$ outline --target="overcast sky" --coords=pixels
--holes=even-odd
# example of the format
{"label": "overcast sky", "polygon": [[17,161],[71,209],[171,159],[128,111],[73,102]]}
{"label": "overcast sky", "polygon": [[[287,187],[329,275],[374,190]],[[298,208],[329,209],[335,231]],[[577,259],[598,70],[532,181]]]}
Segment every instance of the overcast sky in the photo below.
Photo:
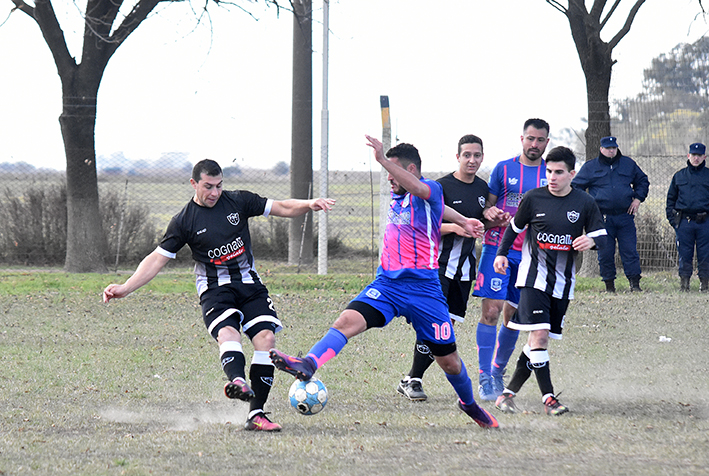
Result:
{"label": "overcast sky", "polygon": [[[380,94],[390,97],[393,136],[415,145],[421,150],[424,172],[454,169],[457,139],[471,132],[483,138],[487,164],[518,154],[522,124],[528,117],[541,117],[551,123],[553,138],[563,128],[581,129],[586,112],[585,82],[566,18],[543,0],[472,1],[468,0],[337,0],[330,3],[329,150],[330,170],[366,170],[375,165],[363,134],[381,136]],[[190,162],[212,157],[226,167],[233,161],[245,167],[271,167],[280,161],[290,162],[292,42],[292,15],[256,4],[248,6],[258,21],[235,8],[231,13],[212,7],[212,22],[198,25],[186,3],[162,5],[118,50],[108,65],[99,93],[96,133],[97,154],[107,156],[121,151],[130,159],[155,160],[165,152],[188,152]],[[0,162],[24,161],[39,167],[66,168],[58,117],[61,111],[61,88],[53,60],[36,24],[21,12],[15,12],[0,27],[0,51],[2,103],[0,110]],[[624,98],[640,93],[643,70],[653,58],[681,43],[694,42],[709,30],[696,0],[648,0],[642,7],[631,30],[614,51],[612,98]],[[322,2],[315,1],[314,47],[313,164],[319,169],[322,59]],[[71,2],[53,2],[68,37],[72,53],[78,57],[83,28],[77,7]],[[604,33],[606,41],[617,32],[631,2],[625,0]],[[8,16],[12,3],[3,1],[0,22]]]}

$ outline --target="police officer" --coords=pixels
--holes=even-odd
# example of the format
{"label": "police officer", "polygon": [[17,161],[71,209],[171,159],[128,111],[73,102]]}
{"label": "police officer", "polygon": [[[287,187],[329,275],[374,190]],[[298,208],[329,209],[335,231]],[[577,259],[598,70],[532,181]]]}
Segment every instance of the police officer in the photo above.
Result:
{"label": "police officer", "polygon": [[573,179],[572,187],[587,191],[595,200],[604,218],[607,237],[597,251],[601,278],[605,283],[607,292],[615,292],[615,279],[616,275],[615,260],[616,241],[626,277],[630,284],[631,291],[641,291],[639,284],[641,277],[640,259],[637,250],[637,237],[634,219],[640,204],[648,196],[649,179],[632,158],[623,155],[619,149],[616,137],[608,136],[600,140],[600,153],[598,157],[585,163]]}
{"label": "police officer", "polygon": [[693,272],[693,262],[695,243],[698,265],[698,273],[700,280],[700,291],[705,292],[709,291],[709,222],[706,217],[709,210],[709,171],[706,167],[706,146],[701,143],[692,143],[689,148],[687,166],[674,174],[667,194],[666,209],[667,218],[676,231],[677,246],[679,255],[680,290],[687,292],[690,288],[690,279]]}

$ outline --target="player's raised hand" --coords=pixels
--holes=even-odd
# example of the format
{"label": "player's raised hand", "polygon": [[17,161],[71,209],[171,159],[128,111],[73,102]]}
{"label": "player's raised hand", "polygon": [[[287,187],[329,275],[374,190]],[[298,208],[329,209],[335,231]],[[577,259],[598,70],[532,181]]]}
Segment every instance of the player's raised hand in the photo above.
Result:
{"label": "player's raised hand", "polygon": [[373,148],[375,153],[375,157],[378,162],[382,162],[387,161],[383,151],[383,145],[381,141],[375,138],[365,134],[366,140],[367,138],[368,143],[367,145]]}

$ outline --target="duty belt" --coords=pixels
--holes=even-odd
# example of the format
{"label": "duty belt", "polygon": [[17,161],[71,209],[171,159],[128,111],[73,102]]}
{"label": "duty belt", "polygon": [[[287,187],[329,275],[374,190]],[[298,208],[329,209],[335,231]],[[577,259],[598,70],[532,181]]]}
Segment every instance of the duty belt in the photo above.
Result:
{"label": "duty belt", "polygon": [[687,214],[683,212],[681,212],[681,219],[685,219],[688,221],[695,221],[699,224],[700,224],[704,223],[707,219],[708,214],[707,212],[703,212],[694,214]]}

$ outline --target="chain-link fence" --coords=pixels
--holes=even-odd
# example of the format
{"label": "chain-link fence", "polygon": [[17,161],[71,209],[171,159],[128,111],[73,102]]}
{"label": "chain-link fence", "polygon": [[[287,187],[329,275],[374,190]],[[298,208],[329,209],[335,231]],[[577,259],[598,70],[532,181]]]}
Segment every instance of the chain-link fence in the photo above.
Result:
{"label": "chain-link fence", "polygon": [[[644,272],[676,269],[677,255],[674,231],[665,219],[665,202],[667,190],[674,172],[685,166],[688,144],[696,141],[707,142],[702,134],[709,129],[709,116],[704,112],[703,101],[689,104],[687,98],[669,105],[665,99],[647,97],[615,103],[611,128],[624,154],[632,157],[650,178],[650,193],[637,215],[638,247]],[[124,159],[98,157],[101,210],[107,243],[106,263],[109,267],[134,265],[155,247],[171,217],[194,195],[189,180],[192,166],[183,155],[165,155],[154,161],[131,162]],[[40,170],[23,163],[0,163],[0,224],[0,263],[7,265],[62,265],[66,248],[66,193],[63,173],[52,170]],[[328,216],[328,252],[330,256],[377,255],[379,245],[379,172],[329,171],[329,196],[338,202]],[[230,166],[224,168],[225,189],[247,189],[273,199],[290,198],[289,166],[283,162],[268,170]],[[258,217],[251,221],[256,258],[288,259],[288,220]],[[424,175],[434,179],[452,171],[429,172],[424,162]],[[313,172],[314,196],[318,196],[319,172]],[[572,145],[583,162],[583,143]],[[317,255],[317,232],[312,251]],[[486,169],[493,165],[488,158]],[[486,180],[488,171],[480,173]],[[313,224],[317,227],[318,213]]]}

